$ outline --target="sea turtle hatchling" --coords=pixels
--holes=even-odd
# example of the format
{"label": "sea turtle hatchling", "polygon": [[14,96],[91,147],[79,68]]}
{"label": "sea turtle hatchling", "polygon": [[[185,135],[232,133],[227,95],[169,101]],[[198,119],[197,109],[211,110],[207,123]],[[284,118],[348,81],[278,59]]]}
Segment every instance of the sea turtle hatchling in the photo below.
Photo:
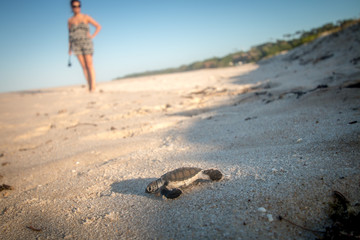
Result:
{"label": "sea turtle hatchling", "polygon": [[188,186],[198,181],[205,180],[218,181],[222,179],[223,175],[219,170],[214,169],[210,169],[204,170],[200,168],[190,167],[182,167],[169,172],[163,175],[158,179],[150,183],[146,188],[145,193],[155,193],[160,191],[161,195],[165,196],[167,198],[173,199],[179,197],[182,193],[180,188]]}

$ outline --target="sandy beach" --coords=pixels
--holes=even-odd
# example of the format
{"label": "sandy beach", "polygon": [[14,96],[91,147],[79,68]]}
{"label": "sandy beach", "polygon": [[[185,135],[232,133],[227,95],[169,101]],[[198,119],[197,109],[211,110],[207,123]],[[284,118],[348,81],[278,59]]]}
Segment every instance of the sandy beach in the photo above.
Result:
{"label": "sandy beach", "polygon": [[[353,203],[360,203],[360,24],[340,32],[320,38],[309,44],[260,62],[221,69],[209,69],[182,73],[126,79],[98,84],[98,91],[90,95],[83,86],[74,86],[0,94],[0,183],[12,187],[0,192],[0,239],[316,239],[330,224],[328,211],[333,191],[339,191]],[[186,166],[220,169],[225,175],[221,182],[199,184],[185,190],[177,200],[171,200],[145,193],[146,185],[170,170]],[[309,231],[279,219],[279,215],[313,231]]]}

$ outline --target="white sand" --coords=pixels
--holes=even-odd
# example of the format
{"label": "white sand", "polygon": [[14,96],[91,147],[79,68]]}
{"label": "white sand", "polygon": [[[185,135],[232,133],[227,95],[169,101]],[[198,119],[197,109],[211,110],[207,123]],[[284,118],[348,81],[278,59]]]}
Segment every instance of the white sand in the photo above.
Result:
{"label": "white sand", "polygon": [[[349,83],[360,82],[360,62],[355,64],[351,60],[360,57],[360,30],[358,25],[339,34],[325,37],[307,45],[257,64],[249,64],[232,68],[205,70],[184,73],[128,79],[99,84],[100,93],[90,94],[82,87],[68,87],[35,91],[0,94],[0,163],[0,184],[9,184],[15,189],[0,192],[0,239],[244,239],[315,239],[315,234],[276,218],[280,215],[308,228],[323,231],[329,224],[327,209],[333,190],[341,191],[352,203],[360,200],[360,88],[345,88]],[[148,183],[168,171],[183,166],[221,169],[227,177],[221,182],[199,185],[189,189],[177,200],[167,200],[143,192]],[[316,89],[319,84],[329,87]],[[35,231],[26,227],[31,227],[42,231]]]}

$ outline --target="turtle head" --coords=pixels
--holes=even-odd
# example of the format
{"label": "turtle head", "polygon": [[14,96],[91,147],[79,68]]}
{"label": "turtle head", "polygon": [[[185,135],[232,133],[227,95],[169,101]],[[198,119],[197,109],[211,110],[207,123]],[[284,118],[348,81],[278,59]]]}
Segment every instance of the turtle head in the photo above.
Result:
{"label": "turtle head", "polygon": [[146,188],[145,192],[148,193],[153,193],[157,192],[160,189],[159,184],[157,179],[156,181],[154,181],[149,184],[148,185]]}

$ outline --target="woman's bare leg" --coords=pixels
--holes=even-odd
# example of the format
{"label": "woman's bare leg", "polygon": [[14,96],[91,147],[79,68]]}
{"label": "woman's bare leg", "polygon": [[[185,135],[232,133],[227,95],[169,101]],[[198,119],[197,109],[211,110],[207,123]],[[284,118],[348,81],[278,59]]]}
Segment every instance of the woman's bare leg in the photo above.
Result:
{"label": "woman's bare leg", "polygon": [[93,59],[92,55],[84,55],[85,59],[86,66],[88,70],[89,82],[89,89],[91,92],[95,91],[96,87],[96,79],[95,70],[93,64]]}
{"label": "woman's bare leg", "polygon": [[77,57],[80,63],[84,73],[86,79],[88,84],[89,89],[90,91],[91,82],[89,78],[90,76],[89,71],[87,67],[86,61],[84,55],[77,55]]}

